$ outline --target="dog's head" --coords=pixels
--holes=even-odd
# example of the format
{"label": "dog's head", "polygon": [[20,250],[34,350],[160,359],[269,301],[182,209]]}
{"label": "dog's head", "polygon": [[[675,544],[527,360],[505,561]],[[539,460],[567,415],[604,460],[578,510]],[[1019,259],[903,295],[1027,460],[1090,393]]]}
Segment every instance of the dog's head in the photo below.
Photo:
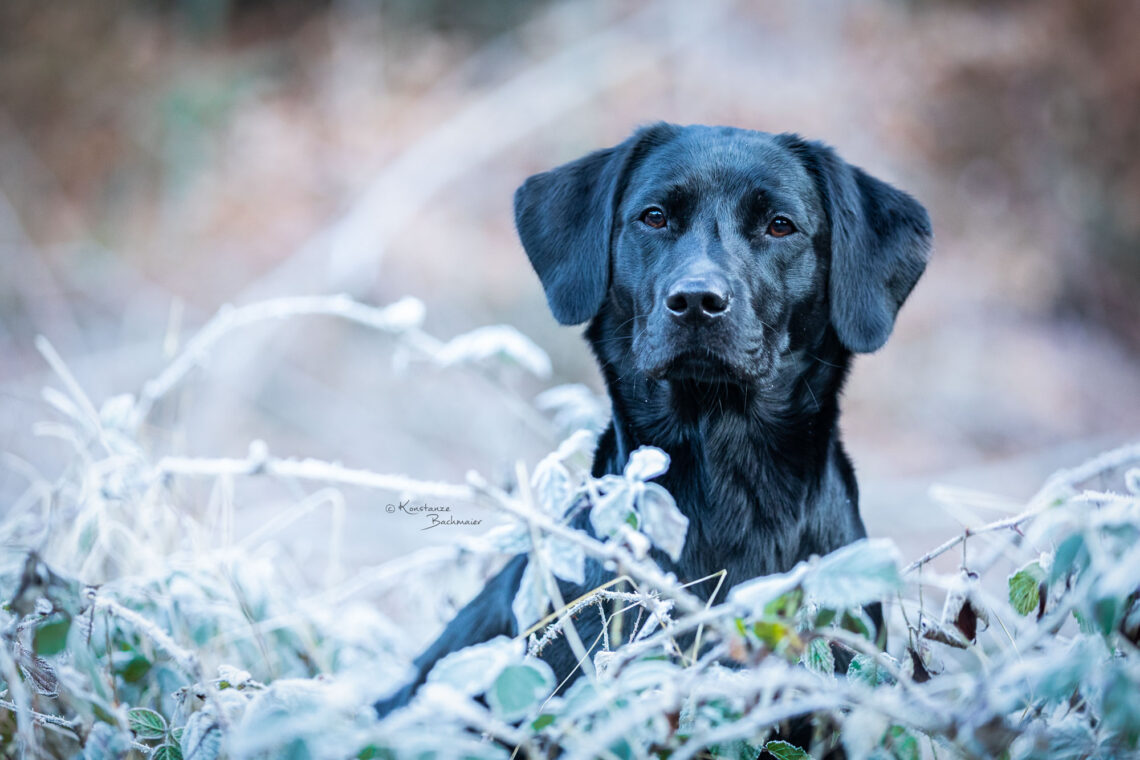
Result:
{"label": "dog's head", "polygon": [[794,357],[818,344],[831,328],[842,346],[853,352],[873,352],[887,340],[899,308],[921,275],[929,256],[930,224],[925,210],[915,199],[839,159],[829,147],[797,137],[726,128],[661,124],[642,129],[621,144],[527,179],[515,194],[516,225],[523,245],[541,281],[554,316],[564,325],[604,318],[607,340],[624,340],[630,368],[651,379],[762,383],[792,363]]}

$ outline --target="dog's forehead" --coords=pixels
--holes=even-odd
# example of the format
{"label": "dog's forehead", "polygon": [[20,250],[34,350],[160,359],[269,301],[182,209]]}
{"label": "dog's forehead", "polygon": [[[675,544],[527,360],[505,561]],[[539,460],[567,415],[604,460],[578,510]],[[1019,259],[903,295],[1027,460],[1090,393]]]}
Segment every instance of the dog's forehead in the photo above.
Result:
{"label": "dog's forehead", "polygon": [[631,177],[633,183],[642,187],[683,186],[698,192],[715,192],[749,190],[756,188],[799,195],[812,193],[813,185],[801,161],[772,134],[732,128],[691,126],[684,128],[670,141],[653,149],[637,166]]}

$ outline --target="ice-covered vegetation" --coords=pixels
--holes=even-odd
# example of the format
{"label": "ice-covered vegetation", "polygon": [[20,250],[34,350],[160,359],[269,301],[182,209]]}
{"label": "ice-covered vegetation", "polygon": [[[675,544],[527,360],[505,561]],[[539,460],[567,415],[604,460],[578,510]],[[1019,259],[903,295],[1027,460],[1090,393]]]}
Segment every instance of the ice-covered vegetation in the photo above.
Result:
{"label": "ice-covered vegetation", "polygon": [[[472,472],[463,483],[426,482],[319,461],[280,458],[255,441],[244,459],[158,456],[140,433],[151,413],[237,329],[258,321],[330,315],[393,335],[398,353],[493,376],[502,362],[542,376],[550,370],[547,355],[512,327],[492,327],[443,342],[422,331],[423,305],[409,298],[382,309],[337,297],[279,299],[225,311],[202,329],[158,376],[136,394],[91,401],[46,340],[38,346],[59,380],[43,393],[54,414],[35,431],[70,443],[72,459],[54,481],[30,472],[25,497],[4,507],[0,587],[0,757],[170,758],[575,757],[757,757],[763,747],[775,758],[821,757],[838,746],[855,757],[1114,757],[1136,752],[1140,740],[1140,662],[1140,468],[1140,444],[1119,449],[1051,478],[1019,514],[958,536],[909,563],[888,540],[868,540],[704,601],[651,561],[651,546],[675,556],[684,544],[687,521],[654,478],[668,468],[668,457],[652,447],[636,451],[622,475],[589,478],[593,433],[570,430],[596,420],[600,405],[587,390],[565,386],[543,393],[535,405],[568,431],[564,444],[530,469],[520,463],[509,491]],[[399,652],[415,651],[380,610],[337,587],[307,595],[257,544],[301,514],[344,508],[338,486],[367,487],[392,494],[471,501],[510,518],[485,536],[414,553],[373,571],[368,582],[399,586],[416,567],[527,552],[531,559],[513,608],[526,637],[492,640],[442,659],[409,707],[377,721],[370,704],[407,676]],[[289,485],[295,503],[253,536],[232,537],[235,479],[275,479]],[[563,635],[582,659],[582,677],[564,688],[536,654]],[[561,599],[555,578],[580,580],[587,557],[606,563],[618,580],[577,599]],[[881,652],[861,607],[879,599],[886,603],[890,646]],[[796,748],[773,731],[804,715],[814,728],[810,745]],[[573,622],[590,614],[610,621],[599,641],[582,640]],[[567,526],[567,514],[587,504],[597,539]],[[935,572],[932,560],[952,552],[962,557],[957,574]]]}

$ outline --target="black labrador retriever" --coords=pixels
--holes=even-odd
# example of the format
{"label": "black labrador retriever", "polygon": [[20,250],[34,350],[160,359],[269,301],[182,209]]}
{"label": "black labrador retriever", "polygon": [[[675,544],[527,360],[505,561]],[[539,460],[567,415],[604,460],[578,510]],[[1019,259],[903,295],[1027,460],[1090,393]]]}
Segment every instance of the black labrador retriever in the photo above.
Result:
{"label": "black labrador retriever", "polygon": [[[912,197],[844,162],[827,146],[788,134],[776,135],[732,128],[659,124],[641,129],[621,144],[529,178],[514,195],[517,231],[560,324],[583,324],[612,399],[612,421],[600,439],[593,467],[594,476],[621,472],[631,452],[643,444],[659,447],[672,457],[668,471],[658,479],[690,521],[683,551],[676,563],[657,550],[655,560],[685,583],[725,570],[725,588],[758,576],[785,571],[814,554],[825,554],[865,536],[854,473],[838,434],[838,398],[853,352],[873,352],[886,342],[900,307],[922,273],[930,254],[929,215]],[[520,634],[510,606],[528,558],[522,554],[509,562],[415,662],[418,673],[414,681],[376,706],[381,715],[406,702],[440,657],[495,636]],[[542,654],[560,680],[575,672],[577,661],[566,642],[556,642]],[[563,583],[563,598],[574,599],[611,577],[594,561],[581,588]],[[575,623],[584,642],[592,642],[600,631],[600,616],[583,616]],[[714,589],[711,581],[695,588],[706,597]]]}

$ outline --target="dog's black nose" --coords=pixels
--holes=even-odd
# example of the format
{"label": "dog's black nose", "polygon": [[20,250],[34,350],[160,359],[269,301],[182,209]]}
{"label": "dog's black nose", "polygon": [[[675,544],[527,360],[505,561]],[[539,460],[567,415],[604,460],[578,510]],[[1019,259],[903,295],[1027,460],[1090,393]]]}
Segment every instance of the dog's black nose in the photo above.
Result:
{"label": "dog's black nose", "polygon": [[731,298],[727,281],[717,275],[710,274],[696,277],[689,277],[678,281],[670,289],[666,297],[665,306],[673,317],[683,321],[701,321],[720,317],[728,311]]}

